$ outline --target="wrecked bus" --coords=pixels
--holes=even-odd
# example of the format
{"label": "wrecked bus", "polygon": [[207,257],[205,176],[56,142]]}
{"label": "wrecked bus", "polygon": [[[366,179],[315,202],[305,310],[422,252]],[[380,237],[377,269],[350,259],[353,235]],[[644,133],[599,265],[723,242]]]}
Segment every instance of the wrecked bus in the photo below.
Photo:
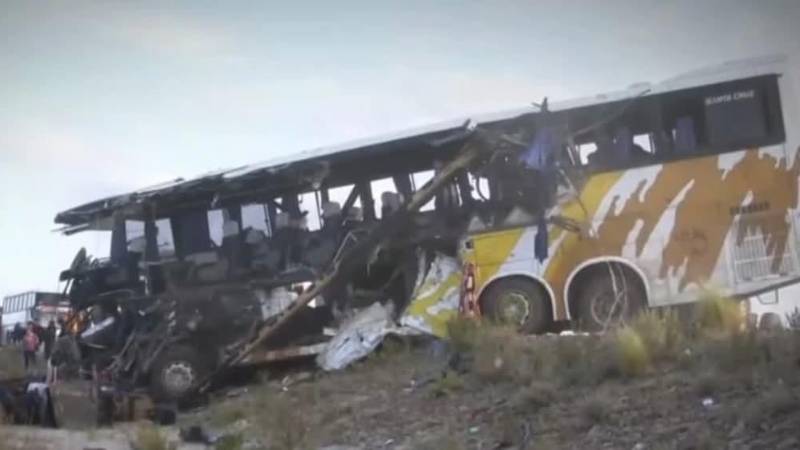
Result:
{"label": "wrecked bus", "polygon": [[653,86],[636,86],[627,91],[563,105],[552,105],[551,128],[569,134],[572,163],[585,175],[547,212],[536,215],[519,209],[498,220],[473,221],[462,244],[461,257],[465,265],[465,297],[484,313],[514,321],[530,332],[542,332],[563,321],[572,321],[593,332],[621,323],[644,307],[680,305],[695,300],[708,287],[727,295],[744,298],[797,281],[800,274],[798,263],[797,220],[800,138],[797,134],[798,98],[786,58],[777,57],[731,63],[690,74]]}
{"label": "wrecked bus", "polygon": [[797,278],[793,213],[797,202],[796,137],[786,125],[798,116],[779,61],[764,60],[688,76],[657,85],[565,104],[542,104],[462,122],[451,122],[365,142],[304,153],[273,162],[213,173],[99,200],[61,212],[55,217],[65,233],[110,230],[109,258],[96,259],[81,250],[61,277],[75,314],[67,325],[66,353],[96,379],[113,379],[117,389],[148,387],[156,399],[181,399],[225,368],[317,353],[327,346],[332,330],[358,310],[377,302],[393,305],[396,316],[405,310],[430,258],[419,258],[420,252],[447,255],[463,267],[460,311],[515,324],[524,332],[541,332],[571,321],[593,331],[627,319],[638,307],[667,305],[694,300],[700,287],[715,282],[737,295],[760,291]]}
{"label": "wrecked bus", "polygon": [[[156,399],[179,400],[220,369],[234,364],[251,364],[318,353],[330,338],[330,330],[357,309],[377,301],[394,303],[400,312],[408,301],[418,273],[419,249],[454,255],[466,220],[479,201],[473,197],[468,163],[478,158],[474,148],[454,166],[475,128],[456,123],[351,146],[321,150],[265,164],[218,172],[188,180],[182,180],[92,202],[58,213],[55,220],[66,234],[96,231],[110,232],[109,257],[96,258],[81,249],[60,277],[74,313],[65,326],[70,335],[60,342],[59,358],[76,363],[94,379],[112,380],[116,390],[148,386]],[[290,317],[291,321],[267,337],[263,330]],[[332,267],[343,276],[326,278]],[[312,300],[306,294],[320,288]]]}

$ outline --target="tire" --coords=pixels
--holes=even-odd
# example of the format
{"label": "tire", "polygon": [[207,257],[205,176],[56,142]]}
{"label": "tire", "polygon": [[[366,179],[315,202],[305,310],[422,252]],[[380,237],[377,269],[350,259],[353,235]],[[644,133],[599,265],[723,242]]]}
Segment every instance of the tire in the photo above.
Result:
{"label": "tire", "polygon": [[190,346],[180,345],[164,350],[154,363],[150,372],[150,385],[154,398],[160,401],[171,402],[187,401],[187,397],[208,374],[210,369],[201,356],[198,350]]}
{"label": "tire", "polygon": [[641,282],[618,265],[613,269],[616,276],[617,297],[615,302],[614,281],[608,267],[604,267],[593,274],[580,290],[577,307],[579,326],[580,330],[590,332],[600,332],[626,324],[641,311],[646,302],[645,293]]}
{"label": "tire", "polygon": [[482,296],[481,303],[483,314],[498,323],[517,326],[522,333],[533,334],[544,332],[551,323],[551,315],[549,310],[547,294],[539,285],[532,281],[521,278],[510,278],[493,283]]}

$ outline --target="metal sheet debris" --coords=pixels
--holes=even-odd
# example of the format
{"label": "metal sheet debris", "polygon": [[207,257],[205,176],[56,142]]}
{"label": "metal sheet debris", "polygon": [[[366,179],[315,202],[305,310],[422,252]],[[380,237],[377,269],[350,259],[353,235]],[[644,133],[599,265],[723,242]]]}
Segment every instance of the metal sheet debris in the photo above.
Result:
{"label": "metal sheet debris", "polygon": [[[433,335],[440,338],[447,338],[447,322],[457,315],[459,306],[460,286],[462,277],[461,268],[457,259],[440,253],[436,253],[426,273],[418,278],[410,304],[400,319],[400,324],[416,331]],[[424,268],[425,266],[422,262],[419,267]]]}
{"label": "metal sheet debris", "polygon": [[316,361],[321,368],[326,371],[339,370],[366,356],[376,349],[386,335],[392,332],[402,333],[404,332],[394,325],[392,318],[392,304],[386,306],[376,302],[367,308],[359,312],[343,324],[338,333],[329,343],[325,350],[319,354]]}

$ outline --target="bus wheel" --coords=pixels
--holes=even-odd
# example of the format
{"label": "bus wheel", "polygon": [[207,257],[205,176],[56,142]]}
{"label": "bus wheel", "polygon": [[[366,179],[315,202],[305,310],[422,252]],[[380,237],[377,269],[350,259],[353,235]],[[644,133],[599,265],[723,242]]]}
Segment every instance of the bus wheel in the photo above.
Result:
{"label": "bus wheel", "polygon": [[198,351],[189,346],[177,346],[165,349],[153,365],[150,375],[150,386],[156,399],[164,401],[174,401],[187,400],[186,398],[208,372],[207,367]]}
{"label": "bus wheel", "polygon": [[582,288],[578,301],[578,312],[579,326],[581,330],[593,332],[602,331],[623,325],[631,320],[641,309],[645,302],[645,296],[642,284],[628,273],[622,270],[615,270],[615,280],[609,271],[604,270],[593,275]]}
{"label": "bus wheel", "polygon": [[550,322],[550,317],[546,292],[534,282],[521,278],[512,278],[496,282],[489,287],[482,297],[481,304],[484,314],[495,322],[516,326],[521,331],[525,333],[540,333],[544,331]]}

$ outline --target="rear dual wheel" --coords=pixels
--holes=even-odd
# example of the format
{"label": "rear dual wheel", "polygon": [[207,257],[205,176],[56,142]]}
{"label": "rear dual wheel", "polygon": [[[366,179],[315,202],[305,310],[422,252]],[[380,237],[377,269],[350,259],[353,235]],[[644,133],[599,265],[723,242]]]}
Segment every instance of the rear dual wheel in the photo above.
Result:
{"label": "rear dual wheel", "polygon": [[610,270],[606,269],[599,270],[592,275],[580,289],[577,299],[577,308],[579,327],[582,331],[597,332],[615,328],[629,323],[641,310],[646,302],[645,292],[641,282],[627,271],[622,269],[617,265]]}

